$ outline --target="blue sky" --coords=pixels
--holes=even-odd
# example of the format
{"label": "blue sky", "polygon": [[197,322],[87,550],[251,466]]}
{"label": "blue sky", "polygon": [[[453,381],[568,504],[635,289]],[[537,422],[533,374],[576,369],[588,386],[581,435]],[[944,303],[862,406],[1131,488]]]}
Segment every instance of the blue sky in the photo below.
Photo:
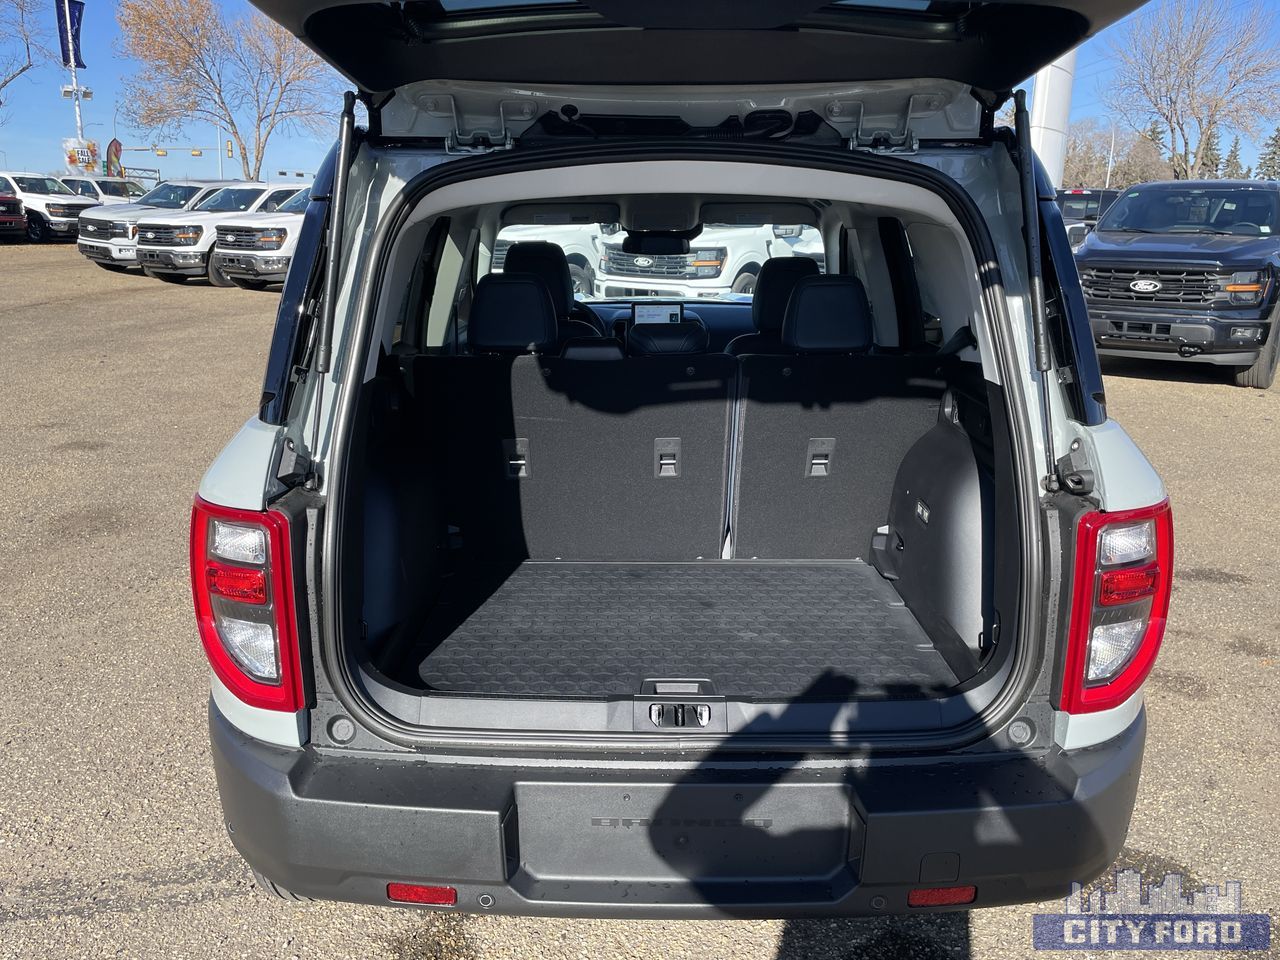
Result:
{"label": "blue sky", "polygon": [[[69,82],[68,72],[55,63],[35,69],[5,89],[4,124],[0,126],[0,166],[6,169],[65,173],[61,152],[62,139],[76,136],[73,102],[61,98],[60,87]],[[120,56],[116,48],[119,35],[112,0],[86,0],[82,33],[82,55],[88,69],[79,72],[80,84],[93,90],[93,99],[82,104],[86,138],[97,140],[103,151],[115,132],[125,147],[150,145],[154,139],[147,131],[130,128],[122,108],[117,112],[122,77],[131,72],[131,63]],[[217,177],[219,150],[215,150],[216,130],[193,127],[182,137],[161,144],[169,147],[198,146],[206,148],[203,158],[192,158],[187,150],[171,149],[167,157],[158,158],[149,153],[125,151],[123,164],[159,168],[164,177]],[[261,175],[272,178],[278,170],[314,172],[332,140],[308,134],[274,134],[269,143]],[[230,15],[246,13],[251,8],[239,0],[215,0]],[[240,160],[227,160],[222,149],[226,177],[240,177]],[[53,2],[48,0],[49,34],[56,48],[56,19]]]}
{"label": "blue sky", "polygon": [[[67,81],[67,72],[54,64],[39,68],[6,89],[5,122],[0,128],[0,163],[4,168],[54,172],[62,170],[61,140],[75,135],[73,105],[60,97],[60,86]],[[94,91],[94,99],[83,104],[86,137],[97,140],[103,148],[117,134],[126,147],[150,145],[154,138],[146,131],[132,129],[117,108],[121,77],[129,72],[130,64],[116,53],[118,35],[112,0],[87,0],[82,35],[83,56],[88,68],[81,72],[81,83]],[[173,148],[165,159],[145,152],[125,152],[124,164],[160,168],[164,177],[211,177],[217,175],[219,149],[206,149],[204,157],[192,158],[183,146],[217,147],[215,130],[192,127],[183,139],[165,143]],[[1107,33],[1080,47],[1071,120],[1095,116],[1104,127],[1107,113],[1098,93],[1112,73],[1107,58]],[[328,139],[305,133],[277,134],[270,141],[262,175],[271,177],[279,170],[314,172],[328,145]],[[250,10],[244,0],[213,0],[232,16]],[[1256,162],[1258,144],[1246,143],[1243,152],[1246,165]],[[223,160],[226,176],[238,176],[239,162]],[[53,5],[49,3],[50,34],[55,37]]]}

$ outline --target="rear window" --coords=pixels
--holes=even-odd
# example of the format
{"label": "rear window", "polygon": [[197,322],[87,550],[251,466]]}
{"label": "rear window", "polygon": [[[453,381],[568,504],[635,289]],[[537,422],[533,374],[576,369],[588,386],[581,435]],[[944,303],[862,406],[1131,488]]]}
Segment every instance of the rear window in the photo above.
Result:
{"label": "rear window", "polygon": [[689,242],[688,253],[629,253],[624,246],[629,234],[618,224],[594,224],[562,225],[508,225],[499,231],[490,262],[490,273],[504,270],[508,251],[513,243],[539,241],[554,243],[565,252],[574,281],[575,298],[586,301],[624,298],[628,300],[688,298],[750,301],[754,284],[750,278],[767,258],[806,255],[826,267],[821,236],[815,228],[802,225],[755,225],[705,224],[700,234]]}
{"label": "rear window", "polygon": [[1237,235],[1271,235],[1280,227],[1280,202],[1276,191],[1264,188],[1158,185],[1131,190],[1118,199],[1098,224],[1099,231],[1153,233],[1217,233]]}

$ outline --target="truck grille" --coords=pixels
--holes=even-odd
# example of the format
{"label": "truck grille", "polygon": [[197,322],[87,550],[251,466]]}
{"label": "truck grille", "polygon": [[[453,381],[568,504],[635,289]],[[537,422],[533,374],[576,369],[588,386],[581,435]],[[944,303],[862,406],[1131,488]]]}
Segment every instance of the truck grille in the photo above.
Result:
{"label": "truck grille", "polygon": [[187,246],[192,244],[192,240],[185,238],[179,241],[178,234],[180,230],[185,233],[196,228],[153,224],[140,224],[138,230],[137,239],[139,243],[154,246]]}
{"label": "truck grille", "polygon": [[18,215],[20,212],[20,203],[15,199],[0,199],[0,215]]}
{"label": "truck grille", "polygon": [[128,234],[128,224],[89,218],[82,216],[79,220],[78,230],[80,239],[97,240],[105,240],[115,238],[126,238]]}
{"label": "truck grille", "polygon": [[620,246],[605,245],[602,266],[605,273],[610,275],[624,276],[668,278],[691,278],[697,275],[692,256],[688,254],[662,255],[648,255],[625,253]]}
{"label": "truck grille", "polygon": [[491,260],[491,272],[501,272],[503,269],[508,249],[511,245],[511,241],[502,240],[498,240],[495,244]]}
{"label": "truck grille", "polygon": [[223,249],[259,249],[259,243],[258,239],[262,232],[258,229],[246,227],[230,227],[218,226],[217,231],[216,247]]}
{"label": "truck grille", "polygon": [[1136,304],[1186,305],[1190,306],[1210,304],[1223,296],[1222,287],[1229,282],[1229,274],[1200,269],[1144,269],[1092,267],[1080,270],[1082,286],[1087,297],[1094,300]]}

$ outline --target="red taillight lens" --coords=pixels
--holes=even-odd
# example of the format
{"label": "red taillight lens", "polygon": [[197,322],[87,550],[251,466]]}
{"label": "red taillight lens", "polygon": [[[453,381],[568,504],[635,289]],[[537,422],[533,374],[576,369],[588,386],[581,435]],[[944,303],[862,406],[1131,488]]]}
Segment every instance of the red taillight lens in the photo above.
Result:
{"label": "red taillight lens", "polygon": [[389,900],[396,902],[443,906],[456,906],[457,898],[456,888],[451,887],[401,883],[387,883],[387,896]]}
{"label": "red taillight lens", "polygon": [[267,602],[266,570],[233,566],[210,560],[206,564],[206,580],[211,593],[244,603],[263,604]]}
{"label": "red taillight lens", "polygon": [[1111,513],[1091,512],[1080,519],[1077,536],[1074,591],[1060,702],[1061,708],[1071,713],[1095,712],[1120,705],[1138,690],[1154,664],[1165,629],[1172,582],[1173,536],[1171,513],[1168,500],[1149,508]]}
{"label": "red taillight lens", "polygon": [[1155,563],[1142,568],[1125,570],[1107,570],[1102,572],[1100,582],[1099,602],[1105,606],[1111,606],[1129,603],[1154,594],[1157,588],[1160,572]]}
{"label": "red taillight lens", "polygon": [[976,898],[976,887],[972,885],[961,886],[930,888],[917,888],[908,892],[908,905],[914,907],[960,905],[973,903]]}
{"label": "red taillight lens", "polygon": [[237,698],[254,707],[290,712],[303,708],[305,701],[296,629],[288,522],[282,514],[270,511],[248,511],[218,506],[197,498],[192,512],[190,554],[193,596],[198,628],[205,653],[216,676]]}

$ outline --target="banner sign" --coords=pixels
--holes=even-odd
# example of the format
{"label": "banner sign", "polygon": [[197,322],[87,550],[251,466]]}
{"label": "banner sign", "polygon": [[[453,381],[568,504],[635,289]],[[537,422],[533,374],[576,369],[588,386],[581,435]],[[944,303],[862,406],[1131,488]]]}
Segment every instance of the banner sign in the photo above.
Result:
{"label": "banner sign", "polygon": [[73,138],[63,139],[64,159],[70,173],[86,175],[97,175],[99,160],[99,149],[96,141]]}
{"label": "banner sign", "polygon": [[82,69],[86,67],[81,54],[81,30],[84,7],[84,0],[54,0],[57,16],[62,62],[62,66],[70,68],[73,62],[76,67]]}
{"label": "banner sign", "polygon": [[104,161],[104,172],[107,177],[124,177],[124,171],[121,160],[122,144],[118,139],[112,139],[108,145]]}

